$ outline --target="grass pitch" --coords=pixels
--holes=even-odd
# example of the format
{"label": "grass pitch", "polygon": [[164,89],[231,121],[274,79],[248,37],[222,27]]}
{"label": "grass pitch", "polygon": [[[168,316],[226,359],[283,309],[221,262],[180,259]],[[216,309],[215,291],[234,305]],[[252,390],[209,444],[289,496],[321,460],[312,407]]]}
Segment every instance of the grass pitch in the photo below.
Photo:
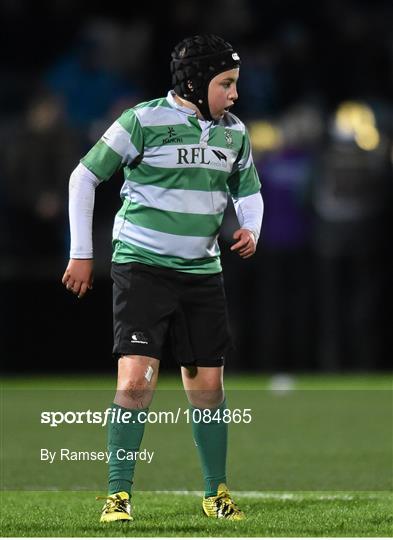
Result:
{"label": "grass pitch", "polygon": [[78,536],[97,537],[143,537],[182,537],[186,536],[209,537],[268,537],[349,536],[390,537],[393,533],[392,510],[393,498],[387,493],[281,493],[237,494],[236,500],[246,513],[246,520],[239,522],[209,519],[202,515],[200,495],[145,492],[136,492],[133,497],[133,511],[134,521],[130,523],[99,524],[101,503],[94,500],[95,492],[8,492],[2,494],[1,535],[7,537],[68,537]]}
{"label": "grass pitch", "polygon": [[[201,476],[188,425],[165,426],[153,425],[148,427],[144,440],[149,448],[156,450],[157,456],[151,465],[139,463],[136,470],[132,523],[99,524],[102,501],[95,501],[95,495],[104,495],[106,474],[105,464],[74,463],[44,464],[37,459],[40,446],[78,446],[95,448],[105,444],[105,430],[92,426],[69,426],[50,428],[39,424],[39,410],[93,409],[107,406],[116,381],[108,377],[65,377],[2,378],[2,457],[0,534],[4,537],[169,537],[314,537],[318,536],[359,537],[393,537],[391,377],[387,376],[308,376],[273,380],[262,376],[242,377],[229,376],[226,380],[227,392],[237,406],[253,408],[253,424],[230,426],[229,468],[230,484],[234,497],[248,517],[242,523],[208,519],[201,512]],[[155,407],[175,407],[181,399],[179,378],[161,376]]]}

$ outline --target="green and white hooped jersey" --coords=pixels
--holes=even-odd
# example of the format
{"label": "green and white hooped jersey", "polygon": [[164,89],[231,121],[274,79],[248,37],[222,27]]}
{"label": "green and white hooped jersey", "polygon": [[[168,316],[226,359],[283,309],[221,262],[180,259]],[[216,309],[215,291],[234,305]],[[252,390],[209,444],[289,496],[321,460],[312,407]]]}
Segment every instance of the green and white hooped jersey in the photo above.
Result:
{"label": "green and white hooped jersey", "polygon": [[116,216],[113,229],[113,261],[118,263],[135,262],[167,267],[185,272],[202,273],[213,273],[221,271],[220,254],[217,240],[229,194],[236,198],[258,193],[260,189],[260,183],[252,158],[249,138],[244,125],[235,115],[228,113],[218,122],[198,120],[195,112],[176,103],[170,91],[167,97],[140,104],[126,111],[110,127],[96,144],[81,161],[101,181],[107,180],[119,169],[123,167],[125,180],[121,190],[122,206]]}

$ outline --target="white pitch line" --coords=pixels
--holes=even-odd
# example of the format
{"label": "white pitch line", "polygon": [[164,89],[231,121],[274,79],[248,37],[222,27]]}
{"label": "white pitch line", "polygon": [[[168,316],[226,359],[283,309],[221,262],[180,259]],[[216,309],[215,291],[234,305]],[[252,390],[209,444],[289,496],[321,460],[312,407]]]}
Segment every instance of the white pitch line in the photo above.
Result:
{"label": "white pitch line", "polygon": [[[382,497],[391,496],[391,492],[364,492],[366,491],[347,493],[343,492],[333,493],[312,492],[312,491],[296,493],[292,492],[284,492],[280,493],[276,492],[246,491],[233,491],[235,498],[255,498],[265,500],[299,501],[310,500],[336,500],[349,501],[359,497],[370,500]],[[135,490],[139,497],[145,493],[154,494],[164,494],[186,496],[194,496],[203,497],[204,491],[182,490]],[[68,489],[64,489],[59,486],[48,486],[44,489],[40,489],[34,486],[29,486],[22,491],[40,491],[44,492],[51,491],[75,492],[96,491],[96,490],[87,489],[83,486],[72,486]]]}
{"label": "white pitch line", "polygon": [[[236,497],[243,498],[241,497],[248,498],[247,497],[270,500],[268,499],[277,500],[293,500],[298,501],[307,499],[320,500],[352,500],[358,496],[369,499],[378,499],[382,494],[369,493],[365,492],[360,492],[353,494],[337,493],[339,494],[314,494],[313,492],[301,493],[274,493],[255,491],[233,491],[233,493]],[[149,493],[160,494],[168,494],[190,496],[203,496],[203,491],[172,490],[158,490],[156,491],[149,491]]]}

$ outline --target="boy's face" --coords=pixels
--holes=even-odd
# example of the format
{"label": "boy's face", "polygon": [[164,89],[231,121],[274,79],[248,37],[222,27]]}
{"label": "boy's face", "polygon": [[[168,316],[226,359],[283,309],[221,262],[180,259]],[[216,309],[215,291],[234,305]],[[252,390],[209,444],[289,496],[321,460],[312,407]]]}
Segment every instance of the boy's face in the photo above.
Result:
{"label": "boy's face", "polygon": [[208,89],[208,99],[211,116],[216,120],[222,118],[226,110],[234,104],[238,97],[236,86],[239,76],[239,68],[235,68],[221,73],[217,75],[210,81]]}

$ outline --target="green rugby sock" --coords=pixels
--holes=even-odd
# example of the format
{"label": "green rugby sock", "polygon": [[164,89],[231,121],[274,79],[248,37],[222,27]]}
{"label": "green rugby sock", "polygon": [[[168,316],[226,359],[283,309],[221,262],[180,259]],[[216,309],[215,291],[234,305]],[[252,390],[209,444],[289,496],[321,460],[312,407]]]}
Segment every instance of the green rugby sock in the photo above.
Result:
{"label": "green rugby sock", "polygon": [[121,491],[131,494],[135,465],[135,460],[121,459],[116,454],[120,449],[119,456],[124,457],[127,452],[134,452],[139,451],[144,431],[145,424],[138,421],[137,414],[142,411],[147,413],[148,409],[127,409],[114,403],[110,406],[116,410],[121,409],[121,416],[126,412],[131,412],[133,416],[125,422],[108,422],[108,450],[111,454],[109,461],[109,478],[108,495]]}
{"label": "green rugby sock", "polygon": [[[205,497],[216,496],[219,483],[226,483],[226,464],[227,446],[228,424],[223,422],[222,417],[223,411],[226,407],[226,400],[219,407],[210,409],[212,418],[217,411],[218,419],[212,421],[208,423],[203,422],[203,409],[191,407],[190,409],[192,416],[192,429],[194,440],[198,450],[202,466],[205,486]],[[201,419],[199,422],[199,415],[198,410],[201,411]]]}

